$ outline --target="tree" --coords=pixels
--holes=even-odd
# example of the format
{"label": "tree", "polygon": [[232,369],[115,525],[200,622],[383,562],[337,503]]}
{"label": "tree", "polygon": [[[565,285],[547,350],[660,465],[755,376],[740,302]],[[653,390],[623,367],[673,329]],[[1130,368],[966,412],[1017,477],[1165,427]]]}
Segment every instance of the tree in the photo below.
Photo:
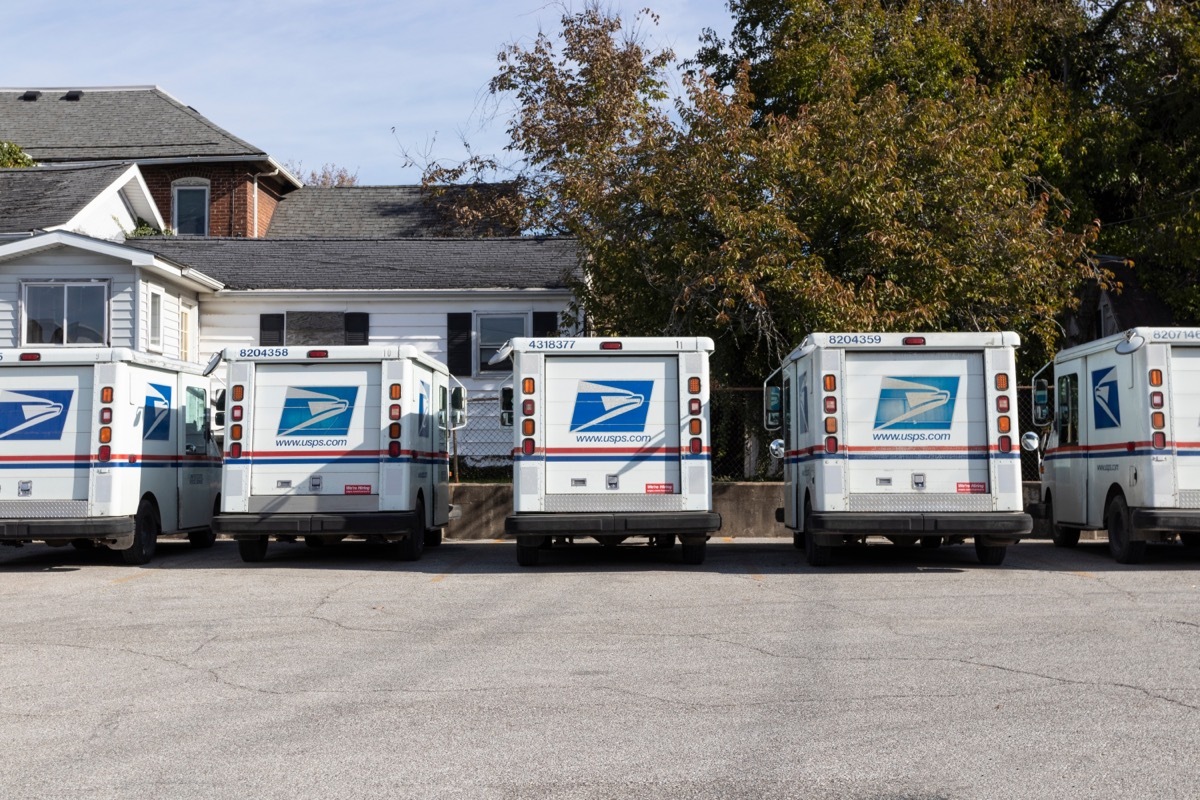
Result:
{"label": "tree", "polygon": [[347,168],[328,163],[323,164],[319,169],[312,169],[305,173],[303,162],[295,161],[290,161],[285,164],[285,168],[294,175],[302,180],[305,185],[317,187],[346,187],[358,185],[358,179],[357,172],[352,172]]}
{"label": "tree", "polygon": [[23,151],[19,146],[14,143],[4,141],[0,141],[0,168],[30,167],[35,165],[34,160]]}

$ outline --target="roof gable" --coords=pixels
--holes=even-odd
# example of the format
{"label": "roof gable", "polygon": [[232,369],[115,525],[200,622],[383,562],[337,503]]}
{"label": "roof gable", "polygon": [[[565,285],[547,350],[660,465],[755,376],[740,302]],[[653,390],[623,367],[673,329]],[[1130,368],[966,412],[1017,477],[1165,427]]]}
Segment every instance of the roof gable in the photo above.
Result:
{"label": "roof gable", "polygon": [[131,214],[161,228],[162,221],[147,187],[135,164],[107,164],[57,167],[40,167],[0,169],[0,233],[12,233],[72,227],[90,208],[97,208],[106,201],[125,204]]}

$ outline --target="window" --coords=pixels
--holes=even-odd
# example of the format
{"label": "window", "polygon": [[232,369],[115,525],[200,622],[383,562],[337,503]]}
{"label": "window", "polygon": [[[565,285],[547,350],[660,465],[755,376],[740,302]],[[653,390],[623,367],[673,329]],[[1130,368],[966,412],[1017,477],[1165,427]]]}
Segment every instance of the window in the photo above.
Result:
{"label": "window", "polygon": [[1067,374],[1058,378],[1058,413],[1056,421],[1059,438],[1059,445],[1076,445],[1079,441],[1078,418],[1078,374]]}
{"label": "window", "polygon": [[107,284],[102,282],[75,283],[67,282],[25,284],[23,308],[25,319],[24,345],[57,344],[91,344],[102,345],[107,343]]}
{"label": "window", "polygon": [[558,312],[535,312],[529,313],[478,313],[464,312],[447,314],[447,365],[452,374],[461,375],[511,371],[511,364],[508,360],[495,366],[487,363],[498,349],[511,338],[531,335],[535,337],[551,337],[559,335]]}
{"label": "window", "polygon": [[207,236],[209,227],[209,199],[210,189],[208,180],[196,178],[177,180],[172,186],[173,227],[176,234]]}
{"label": "window", "polygon": [[477,328],[478,372],[511,371],[511,364],[507,361],[493,365],[487,363],[504,344],[512,338],[526,336],[526,315],[480,315],[477,319]]}
{"label": "window", "polygon": [[369,314],[357,312],[288,312],[284,314],[260,314],[259,346],[279,346],[283,345],[308,346],[369,345]]}
{"label": "window", "polygon": [[196,319],[195,306],[187,303],[181,303],[180,309],[179,332],[179,358],[188,362],[194,359],[196,354],[194,350],[196,337],[196,332],[193,327]]}
{"label": "window", "polygon": [[161,351],[163,346],[163,296],[161,292],[151,289],[149,296],[149,320],[148,343],[149,349]]}
{"label": "window", "polygon": [[207,398],[205,389],[198,387],[187,386],[185,395],[186,401],[184,411],[185,433],[185,454],[199,454],[205,452],[208,435]]}

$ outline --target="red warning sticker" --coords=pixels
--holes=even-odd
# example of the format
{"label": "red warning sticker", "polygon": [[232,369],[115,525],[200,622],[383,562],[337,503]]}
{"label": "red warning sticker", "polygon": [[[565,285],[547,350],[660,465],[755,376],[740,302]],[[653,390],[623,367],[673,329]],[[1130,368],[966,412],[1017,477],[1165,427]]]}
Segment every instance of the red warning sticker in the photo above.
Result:
{"label": "red warning sticker", "polygon": [[372,493],[372,486],[364,484],[347,484],[344,488],[344,494],[349,495],[368,495]]}
{"label": "red warning sticker", "polygon": [[670,483],[652,483],[645,485],[645,493],[650,494],[674,494],[674,485]]}
{"label": "red warning sticker", "polygon": [[957,482],[957,493],[987,493],[986,483],[982,482]]}

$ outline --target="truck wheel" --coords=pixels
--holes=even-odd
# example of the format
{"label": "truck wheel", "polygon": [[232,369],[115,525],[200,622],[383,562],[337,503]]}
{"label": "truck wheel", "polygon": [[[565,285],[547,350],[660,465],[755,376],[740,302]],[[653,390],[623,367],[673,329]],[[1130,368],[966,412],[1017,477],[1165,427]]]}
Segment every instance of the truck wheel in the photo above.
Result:
{"label": "truck wheel", "polygon": [[424,535],[424,547],[437,547],[441,545],[443,541],[443,530],[439,528],[427,530]]}
{"label": "truck wheel", "polygon": [[157,513],[152,503],[144,499],[139,506],[135,519],[135,532],[133,544],[128,549],[121,551],[124,563],[132,565],[144,565],[151,560],[155,552],[159,527]]}
{"label": "truck wheel", "polygon": [[978,560],[982,564],[988,566],[998,566],[1002,564],[1005,558],[1007,550],[1007,546],[1003,545],[988,545],[983,543],[976,537],[975,544],[975,548]]}
{"label": "truck wheel", "polygon": [[1047,503],[1046,514],[1051,526],[1051,538],[1053,543],[1056,547],[1067,548],[1073,548],[1077,546],[1080,539],[1081,530],[1076,529],[1070,529],[1056,524],[1054,514],[1053,498],[1051,497]]}
{"label": "truck wheel", "polygon": [[656,535],[653,539],[653,543],[656,548],[665,549],[669,549],[673,548],[676,542],[676,536],[668,534],[669,535]]}
{"label": "truck wheel", "polygon": [[188,539],[191,546],[196,549],[205,549],[213,547],[216,541],[217,537],[216,533],[210,529],[188,532]]}
{"label": "truck wheel", "polygon": [[269,543],[269,536],[259,536],[252,539],[239,539],[237,543],[240,557],[246,563],[254,563],[261,562],[265,559]]}
{"label": "truck wheel", "polygon": [[540,558],[540,546],[523,544],[518,541],[516,548],[518,565],[525,567],[533,567],[538,566]]}
{"label": "truck wheel", "polygon": [[796,549],[805,550],[805,535],[801,532],[793,532],[792,539],[793,537],[793,545]]}
{"label": "truck wheel", "polygon": [[698,542],[693,542],[683,541],[681,548],[681,560],[683,564],[692,565],[698,565],[703,563],[706,555],[706,543],[703,539]]}
{"label": "truck wheel", "polygon": [[943,542],[942,537],[938,536],[922,536],[920,539],[920,546],[925,549],[936,549],[941,547]]}
{"label": "truck wheel", "polygon": [[1109,504],[1107,527],[1110,553],[1118,563],[1127,564],[1140,563],[1144,557],[1147,542],[1132,540],[1133,531],[1129,509],[1125,498],[1121,495],[1116,495]]}
{"label": "truck wheel", "polygon": [[818,567],[829,566],[832,562],[833,546],[818,544],[812,532],[811,519],[811,504],[806,500],[804,508],[804,516],[803,521],[804,525],[803,544],[807,563],[811,566]]}
{"label": "truck wheel", "polygon": [[423,500],[418,498],[415,511],[416,521],[415,526],[404,539],[391,545],[395,556],[401,560],[408,561],[415,561],[420,559],[424,550],[426,531],[424,523],[425,519]]}

